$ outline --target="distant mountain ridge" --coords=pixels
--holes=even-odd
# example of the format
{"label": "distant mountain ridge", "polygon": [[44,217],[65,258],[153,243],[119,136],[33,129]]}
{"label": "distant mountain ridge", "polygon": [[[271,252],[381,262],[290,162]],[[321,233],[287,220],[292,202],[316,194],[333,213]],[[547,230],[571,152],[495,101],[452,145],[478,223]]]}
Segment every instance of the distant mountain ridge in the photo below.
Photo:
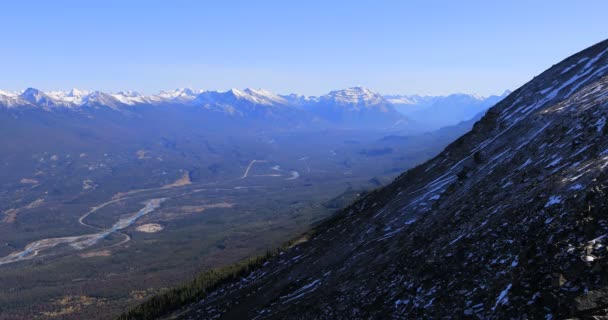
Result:
{"label": "distant mountain ridge", "polygon": [[[21,92],[0,91],[0,109],[19,110],[42,110],[46,111],[67,110],[107,109],[133,111],[140,107],[181,106],[199,108],[203,111],[210,112],[215,116],[220,115],[245,119],[270,119],[277,122],[311,124],[320,127],[335,127],[349,129],[394,130],[408,130],[412,132],[431,131],[437,124],[450,125],[469,120],[472,116],[490,107],[487,102],[480,107],[475,99],[460,101],[453,109],[464,110],[457,116],[449,115],[451,97],[385,96],[363,87],[353,87],[345,89],[332,91],[323,96],[280,95],[261,89],[233,89],[223,92],[181,88],[169,91],[163,91],[155,95],[144,95],[131,91],[124,91],[113,93],[73,89],[69,91],[43,91],[33,88],[29,88]],[[398,108],[408,109],[408,112],[399,111]],[[431,103],[443,100],[442,104]],[[423,112],[425,116],[417,116]]]}
{"label": "distant mountain ridge", "polygon": [[279,95],[263,89],[232,89],[225,91],[202,90],[187,88],[180,88],[168,91],[162,91],[155,95],[145,95],[132,91],[109,92],[80,90],[75,88],[68,91],[44,91],[33,88],[28,88],[20,92],[13,92],[0,90],[0,107],[13,107],[37,105],[42,106],[48,105],[54,107],[75,107],[86,106],[87,102],[95,100],[99,96],[107,97],[126,106],[177,102],[187,104],[196,104],[242,100],[261,105],[284,105],[313,104],[322,101],[329,101],[341,104],[352,104],[372,106],[379,103],[390,103],[383,96],[363,87],[353,87],[347,89],[332,91],[326,95],[317,97],[293,94],[287,95]]}

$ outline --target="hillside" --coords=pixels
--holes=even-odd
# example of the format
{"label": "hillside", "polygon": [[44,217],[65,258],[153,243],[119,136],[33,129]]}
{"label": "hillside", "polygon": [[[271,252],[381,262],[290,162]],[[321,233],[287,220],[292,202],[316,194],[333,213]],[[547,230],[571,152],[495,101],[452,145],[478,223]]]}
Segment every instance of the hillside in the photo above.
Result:
{"label": "hillside", "polygon": [[[219,285],[172,315],[181,319],[292,319],[481,318],[504,319],[509,317],[556,319],[605,315],[608,307],[608,263],[605,243],[608,232],[607,209],[608,176],[604,170],[608,162],[608,145],[606,121],[608,114],[608,41],[604,41],[568,58],[539,75],[490,109],[471,131],[450,145],[436,157],[398,177],[393,183],[362,198],[316,229],[309,239],[277,254],[245,276]],[[149,316],[157,299],[139,309]]]}

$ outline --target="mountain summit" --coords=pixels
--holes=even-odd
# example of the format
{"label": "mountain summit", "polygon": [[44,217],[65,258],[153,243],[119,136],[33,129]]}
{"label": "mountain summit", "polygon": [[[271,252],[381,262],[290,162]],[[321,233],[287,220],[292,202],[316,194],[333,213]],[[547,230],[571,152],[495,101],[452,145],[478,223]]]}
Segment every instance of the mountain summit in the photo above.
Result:
{"label": "mountain summit", "polygon": [[[237,280],[219,284],[173,315],[181,319],[304,319],[375,319],[398,318],[535,319],[591,318],[595,315],[605,315],[608,309],[608,197],[608,129],[608,41],[604,41],[562,61],[512,93],[489,110],[470,132],[458,139],[433,159],[401,175],[392,183],[363,197],[306,237]],[[165,295],[134,311],[131,316],[154,310],[155,301],[171,307],[171,295]]]}
{"label": "mountain summit", "polygon": [[350,106],[354,108],[369,107],[382,106],[390,103],[381,95],[363,87],[358,86],[340,90],[332,91],[328,94],[321,97],[321,101],[330,101],[334,103]]}
{"label": "mountain summit", "polygon": [[363,87],[353,87],[348,89],[333,91],[326,95],[320,97],[309,107],[319,116],[332,122],[339,123],[343,123],[347,126],[356,127],[396,127],[405,125],[409,123],[408,119],[397,111],[392,104],[381,95]]}

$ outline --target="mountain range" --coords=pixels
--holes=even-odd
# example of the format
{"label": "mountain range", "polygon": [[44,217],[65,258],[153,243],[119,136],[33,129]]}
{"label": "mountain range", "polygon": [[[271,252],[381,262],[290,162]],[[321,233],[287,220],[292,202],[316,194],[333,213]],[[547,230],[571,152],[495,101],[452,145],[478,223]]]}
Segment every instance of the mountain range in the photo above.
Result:
{"label": "mountain range", "polygon": [[11,111],[30,110],[87,112],[96,109],[108,109],[125,112],[136,112],[138,107],[190,107],[217,117],[218,115],[251,120],[273,120],[277,126],[291,127],[332,128],[378,130],[404,130],[410,133],[432,131],[444,126],[454,125],[459,122],[468,120],[500,100],[504,95],[484,98],[463,94],[444,96],[384,96],[362,87],[354,87],[335,91],[322,96],[278,95],[263,89],[232,89],[225,92],[182,89],[161,92],[156,95],[144,95],[130,91],[111,93],[73,89],[69,91],[55,91],[45,92],[32,88],[19,92],[0,91],[0,108]]}
{"label": "mountain range", "polygon": [[437,156],[399,176],[391,183],[362,197],[310,232],[294,240],[276,253],[261,257],[248,265],[220,273],[204,273],[190,284],[173,290],[150,300],[124,317],[130,319],[162,315],[177,319],[536,319],[603,319],[608,312],[608,197],[608,138],[608,44],[606,40],[576,54],[551,67],[497,103],[464,135],[449,145]]}

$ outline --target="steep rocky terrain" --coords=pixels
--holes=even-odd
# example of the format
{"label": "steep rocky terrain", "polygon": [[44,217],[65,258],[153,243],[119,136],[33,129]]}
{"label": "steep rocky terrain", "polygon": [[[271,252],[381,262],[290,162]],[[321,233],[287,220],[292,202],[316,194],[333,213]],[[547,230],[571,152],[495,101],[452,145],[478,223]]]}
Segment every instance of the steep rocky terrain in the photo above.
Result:
{"label": "steep rocky terrain", "polygon": [[393,318],[544,319],[587,318],[593,315],[605,315],[608,308],[608,215],[608,174],[608,156],[608,40],[570,57],[541,74],[490,109],[471,131],[450,145],[438,156],[400,176],[390,185],[367,195],[318,228],[307,241],[284,251],[244,278],[226,284],[170,316],[183,319],[382,319]]}

